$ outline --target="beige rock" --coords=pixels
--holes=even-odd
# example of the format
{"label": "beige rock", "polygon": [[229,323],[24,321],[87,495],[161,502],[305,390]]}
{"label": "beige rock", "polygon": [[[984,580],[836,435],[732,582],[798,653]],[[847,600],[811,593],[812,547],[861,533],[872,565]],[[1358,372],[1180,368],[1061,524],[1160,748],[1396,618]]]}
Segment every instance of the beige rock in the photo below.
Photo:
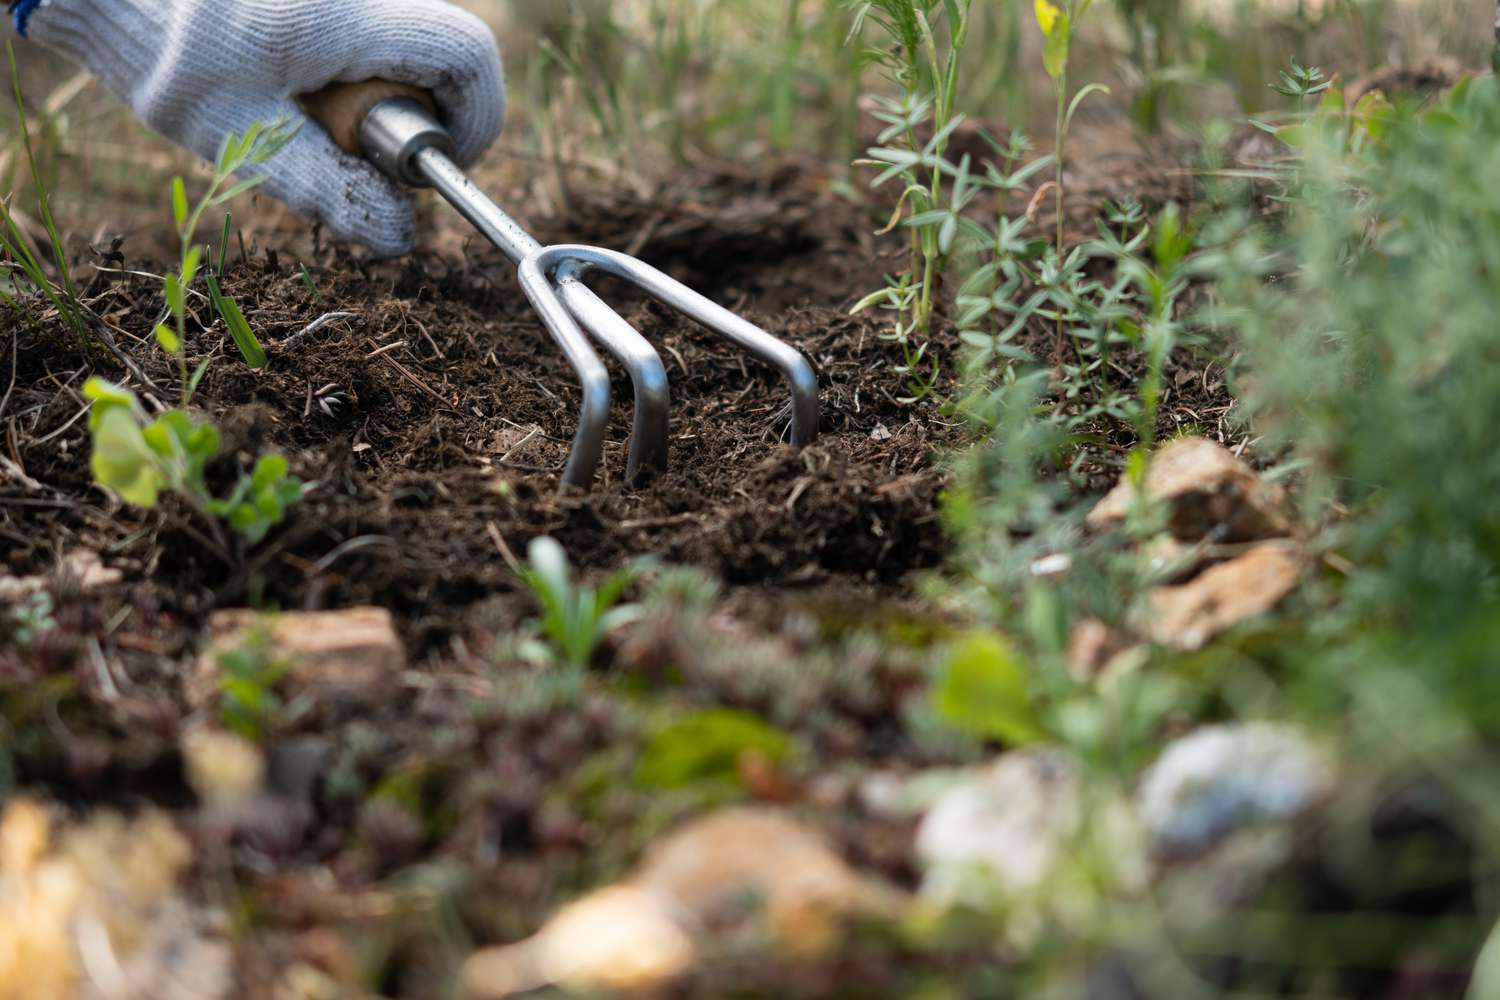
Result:
{"label": "beige rock", "polygon": [[635,883],[668,899],[705,921],[729,910],[741,910],[747,892],[761,900],[771,933],[779,946],[794,951],[818,951],[834,943],[840,917],[875,901],[870,884],[851,869],[831,849],[820,835],[779,810],[760,808],[736,808],[722,811],[688,824],[650,848],[635,877]]}
{"label": "beige rock", "polygon": [[1297,586],[1302,567],[1292,544],[1281,542],[1268,542],[1253,547],[1238,557],[1212,567],[1185,584],[1157,588],[1150,595],[1151,616],[1144,631],[1154,642],[1186,650],[1197,649],[1222,632],[1251,617],[1269,611]]}
{"label": "beige rock", "polygon": [[228,995],[232,985],[230,949],[215,932],[218,917],[187,901],[175,891],[179,877],[191,861],[190,847],[164,814],[148,810],[130,820],[104,809],[82,823],[54,825],[43,807],[30,799],[14,798],[0,817],[0,999],[150,997],[162,1000],[215,1000]]}
{"label": "beige rock", "polygon": [[223,730],[203,728],[190,730],[182,736],[181,748],[190,785],[203,801],[218,803],[233,803],[245,800],[260,790],[264,778],[265,762],[260,748],[239,736]]}
{"label": "beige rock", "polygon": [[858,912],[884,911],[895,899],[893,891],[863,878],[841,860],[818,834],[779,810],[764,808],[730,808],[689,823],[652,846],[634,874],[623,883],[597,891],[560,910],[535,936],[519,943],[480,950],[464,966],[464,984],[472,997],[500,997],[554,983],[575,987],[638,991],[656,988],[691,967],[711,935],[727,933],[748,919],[777,950],[799,954],[816,953],[837,943],[843,919]]}
{"label": "beige rock", "polygon": [[243,646],[257,625],[268,629],[271,656],[290,662],[286,682],[293,689],[310,691],[319,696],[362,699],[387,686],[406,668],[405,654],[389,612],[381,607],[363,607],[332,611],[310,612],[285,612],[270,617],[249,609],[228,609],[215,612],[210,621],[210,640],[199,659],[190,697],[198,706],[209,703],[217,689],[221,656]]}
{"label": "beige rock", "polygon": [[[1286,534],[1289,523],[1282,509],[1283,495],[1279,489],[1265,484],[1249,466],[1218,444],[1201,437],[1185,437],[1170,442],[1156,453],[1144,480],[1147,495],[1170,505],[1170,530],[1176,538],[1192,542],[1214,534],[1217,542],[1243,542]],[[1135,499],[1135,489],[1124,479],[1093,508],[1085,523],[1096,532],[1122,525]]]}
{"label": "beige rock", "polygon": [[563,907],[535,936],[517,944],[480,950],[465,963],[462,976],[466,993],[476,997],[500,997],[557,984],[583,989],[598,988],[626,992],[648,989],[672,978],[689,968],[696,954],[692,940],[677,920],[668,901],[651,892],[626,883],[601,890]]}

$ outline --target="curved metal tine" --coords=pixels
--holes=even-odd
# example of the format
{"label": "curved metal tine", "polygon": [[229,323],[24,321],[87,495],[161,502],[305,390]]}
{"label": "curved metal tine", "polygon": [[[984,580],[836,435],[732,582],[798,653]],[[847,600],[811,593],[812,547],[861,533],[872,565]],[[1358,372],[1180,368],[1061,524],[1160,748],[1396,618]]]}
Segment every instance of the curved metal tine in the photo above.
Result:
{"label": "curved metal tine", "polygon": [[557,268],[554,278],[557,295],[572,316],[624,365],[630,375],[634,390],[633,426],[625,476],[627,484],[636,485],[667,467],[668,455],[670,393],[667,373],[659,354],[645,338],[583,283],[580,277],[585,268],[574,262],[566,262]]}
{"label": "curved metal tine", "polygon": [[633,283],[661,302],[679,310],[706,327],[718,333],[758,359],[778,369],[789,382],[792,398],[790,439],[795,446],[806,445],[817,437],[819,422],[819,406],[816,377],[810,363],[799,351],[655,268],[631,256],[607,249],[582,245],[563,244],[546,248],[529,257],[526,262],[549,274],[571,262],[606,271]]}
{"label": "curved metal tine", "polygon": [[522,261],[518,268],[520,284],[532,305],[578,375],[583,395],[577,425],[562,483],[587,489],[591,485],[602,454],[609,413],[610,384],[607,370],[554,290],[534,255]]}

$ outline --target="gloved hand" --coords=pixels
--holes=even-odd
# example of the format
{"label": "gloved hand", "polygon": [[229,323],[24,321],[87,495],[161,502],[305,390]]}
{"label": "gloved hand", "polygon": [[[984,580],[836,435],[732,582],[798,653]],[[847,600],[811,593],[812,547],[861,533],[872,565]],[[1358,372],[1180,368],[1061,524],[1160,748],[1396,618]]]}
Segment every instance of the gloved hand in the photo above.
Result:
{"label": "gloved hand", "polygon": [[[333,82],[383,78],[430,89],[456,144],[459,163],[474,162],[497,137],[503,124],[505,94],[494,33],[478,18],[441,0],[40,0],[23,0],[16,19],[24,34],[82,63],[154,130],[212,160],[226,134],[242,132],[254,122],[303,117],[293,98]],[[414,242],[415,224],[409,195],[366,163],[339,150],[321,128],[309,121],[293,141],[262,168],[269,176],[262,189],[302,214],[322,221],[336,237],[361,242],[382,255],[405,254]]]}

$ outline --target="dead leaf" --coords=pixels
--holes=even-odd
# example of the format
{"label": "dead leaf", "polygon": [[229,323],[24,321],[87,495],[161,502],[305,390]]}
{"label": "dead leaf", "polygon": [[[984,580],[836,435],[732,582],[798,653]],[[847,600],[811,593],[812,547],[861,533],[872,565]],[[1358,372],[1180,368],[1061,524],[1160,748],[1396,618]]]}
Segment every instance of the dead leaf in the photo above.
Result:
{"label": "dead leaf", "polygon": [[1154,642],[1186,650],[1199,649],[1212,638],[1253,616],[1269,611],[1296,587],[1301,573],[1301,566],[1295,550],[1290,544],[1273,542],[1255,546],[1239,557],[1212,567],[1185,584],[1157,588],[1150,594],[1151,618],[1145,631]]}

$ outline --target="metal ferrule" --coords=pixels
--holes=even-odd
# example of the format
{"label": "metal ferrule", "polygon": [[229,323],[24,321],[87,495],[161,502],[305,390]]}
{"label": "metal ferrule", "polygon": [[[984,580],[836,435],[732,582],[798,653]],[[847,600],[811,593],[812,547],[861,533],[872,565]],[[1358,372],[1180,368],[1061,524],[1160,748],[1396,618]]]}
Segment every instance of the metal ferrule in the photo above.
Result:
{"label": "metal ferrule", "polygon": [[427,186],[427,180],[417,163],[418,154],[429,149],[436,150],[451,158],[455,153],[453,140],[445,128],[421,102],[406,97],[384,99],[375,106],[362,123],[359,136],[362,151],[368,160],[389,177],[412,186]]}

